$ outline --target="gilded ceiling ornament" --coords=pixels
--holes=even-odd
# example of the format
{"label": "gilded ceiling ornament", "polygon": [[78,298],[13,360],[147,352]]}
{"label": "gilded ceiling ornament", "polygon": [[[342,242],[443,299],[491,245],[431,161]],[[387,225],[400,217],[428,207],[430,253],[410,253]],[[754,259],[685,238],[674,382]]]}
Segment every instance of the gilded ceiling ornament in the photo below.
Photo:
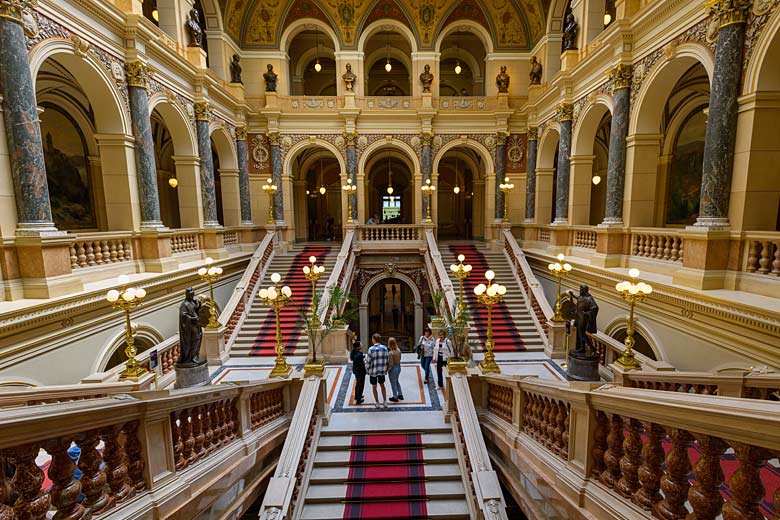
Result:
{"label": "gilded ceiling ornament", "polygon": [[410,0],[414,21],[418,27],[422,42],[427,45],[433,40],[436,24],[439,18],[440,10],[445,6],[446,0]]}
{"label": "gilded ceiling ornament", "polygon": [[126,75],[128,86],[148,89],[148,66],[140,61],[132,61],[126,63],[125,66]]}
{"label": "gilded ceiling ornament", "polygon": [[574,108],[572,104],[565,103],[558,106],[558,118],[560,122],[568,121],[572,121],[574,117]]}
{"label": "gilded ceiling ornament", "polygon": [[620,64],[608,71],[607,75],[613,82],[612,91],[631,88],[633,77],[633,68],[631,64]]}
{"label": "gilded ceiling ornament", "polygon": [[194,105],[194,112],[196,121],[208,121],[210,113],[210,107],[209,102],[203,101],[201,102],[196,102]]}

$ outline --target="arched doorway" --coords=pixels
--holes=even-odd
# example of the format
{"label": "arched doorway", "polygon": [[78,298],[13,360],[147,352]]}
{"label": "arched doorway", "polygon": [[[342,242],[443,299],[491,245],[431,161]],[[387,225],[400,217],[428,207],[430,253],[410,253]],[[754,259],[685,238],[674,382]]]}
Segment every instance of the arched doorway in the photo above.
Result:
{"label": "arched doorway", "polygon": [[549,128],[540,137],[538,148],[538,154],[536,174],[536,222],[540,225],[547,225],[554,220],[555,203],[557,192],[556,186],[557,182],[557,168],[558,148],[560,137],[558,130],[554,128]]}
{"label": "arched doorway", "polygon": [[300,32],[293,37],[287,49],[290,65],[290,95],[321,96],[335,96],[337,92],[337,73],[335,57],[335,46],[329,35],[315,27]]}
{"label": "arched doorway", "polygon": [[409,276],[397,272],[393,273],[385,272],[370,279],[361,292],[359,311],[360,339],[366,345],[372,333],[379,332],[385,340],[389,337],[395,337],[402,351],[411,352],[416,338],[421,335],[426,318],[420,289]]}
{"label": "arched doorway", "polygon": [[211,130],[212,157],[213,159],[218,220],[223,226],[236,226],[240,224],[240,199],[239,176],[237,156],[233,138],[225,128],[217,125]]}
{"label": "arched doorway", "polygon": [[366,192],[368,216],[377,216],[382,224],[407,224],[413,222],[412,166],[404,155],[393,149],[385,148],[374,153],[367,163],[368,181],[365,188]]}
{"label": "arched doorway", "polygon": [[441,54],[439,68],[441,78],[439,84],[439,96],[485,96],[484,87],[486,50],[481,38],[469,31],[453,31],[445,36],[441,44]]}
{"label": "arched doorway", "polygon": [[157,169],[157,177],[158,191],[160,203],[161,219],[164,226],[173,229],[181,228],[181,219],[179,207],[178,182],[176,175],[176,166],[173,159],[174,153],[172,139],[164,120],[156,110],[151,113],[151,122],[155,156],[155,161]]}
{"label": "arched doorway", "polygon": [[301,151],[291,163],[295,204],[295,232],[297,241],[328,241],[339,240],[343,237],[342,192],[342,173],[340,163],[331,151],[319,146],[312,146]]}
{"label": "arched doorway", "polygon": [[412,96],[411,72],[412,68],[411,54],[412,50],[411,45],[405,36],[392,30],[380,30],[371,34],[365,42],[363,49],[365,59],[364,64],[365,76],[365,94],[372,96]]}
{"label": "arched doorway", "polygon": [[445,240],[464,239],[469,240],[479,237],[484,237],[480,208],[480,203],[484,198],[484,182],[479,167],[480,157],[471,150],[464,148],[459,148],[447,152],[438,164],[437,195],[437,235],[439,239]]}

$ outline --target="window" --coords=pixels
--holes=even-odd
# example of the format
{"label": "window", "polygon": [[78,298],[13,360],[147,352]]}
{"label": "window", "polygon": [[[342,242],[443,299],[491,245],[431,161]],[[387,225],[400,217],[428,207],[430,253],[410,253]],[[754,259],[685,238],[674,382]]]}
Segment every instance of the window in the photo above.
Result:
{"label": "window", "polygon": [[385,222],[400,217],[401,213],[401,197],[399,196],[384,195],[382,198],[382,221]]}

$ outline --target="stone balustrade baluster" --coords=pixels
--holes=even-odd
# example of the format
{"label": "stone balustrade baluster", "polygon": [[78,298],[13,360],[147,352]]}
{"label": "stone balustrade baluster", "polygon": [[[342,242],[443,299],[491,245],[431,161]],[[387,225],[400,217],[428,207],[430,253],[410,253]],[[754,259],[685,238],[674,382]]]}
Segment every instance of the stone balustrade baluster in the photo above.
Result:
{"label": "stone balustrade baluster", "polygon": [[80,480],[74,478],[75,463],[68,454],[71,443],[70,439],[63,437],[47,442],[45,448],[52,458],[48,471],[48,475],[53,484],[49,492],[52,507],[57,511],[54,518],[58,520],[62,519],[79,520],[86,517],[86,509],[78,501],[82,487]]}
{"label": "stone balustrade baluster", "polygon": [[215,439],[217,442],[217,447],[220,448],[225,445],[225,436],[226,432],[225,427],[225,418],[223,405],[225,404],[221,401],[215,402],[215,414],[217,419],[215,433]]}
{"label": "stone balustrade baluster", "polygon": [[94,266],[95,264],[95,257],[94,252],[93,245],[92,241],[87,241],[86,244],[86,253],[87,265],[90,266]]}
{"label": "stone balustrade baluster", "polygon": [[123,250],[121,256],[118,252],[118,247],[123,249],[123,241],[119,240],[117,248],[117,242],[113,241],[110,242],[109,253],[109,262],[114,263],[114,262],[124,260],[124,255]]}
{"label": "stone balustrade baluster", "polygon": [[121,431],[121,426],[112,426],[101,429],[100,438],[104,441],[103,455],[108,485],[115,503],[120,503],[134,495],[134,487],[131,486],[129,478],[124,447],[119,440],[119,435]]}
{"label": "stone balustrade baluster", "polygon": [[69,259],[71,267],[71,269],[75,269],[79,267],[78,260],[76,245],[74,244],[70,246],[69,247]]}
{"label": "stone balustrade baluster", "polygon": [[44,480],[44,473],[37,465],[35,460],[39,453],[39,446],[35,444],[28,444],[7,451],[10,463],[14,465],[15,471],[11,484],[13,492],[18,495],[13,505],[13,509],[16,519],[35,520],[44,520],[49,509],[52,498],[40,487]]}
{"label": "stone balustrade baluster", "polygon": [[204,446],[205,436],[203,432],[203,428],[201,411],[202,407],[198,406],[193,408],[191,412],[192,424],[194,443],[193,450],[198,460],[202,459],[206,454],[206,450]]}
{"label": "stone balustrade baluster", "polygon": [[769,450],[737,442],[729,442],[735,453],[739,466],[731,476],[728,483],[731,490],[731,498],[724,506],[722,512],[724,520],[745,520],[762,519],[763,516],[759,509],[759,504],[765,495],[765,489],[760,474],[760,470],[773,455]]}
{"label": "stone balustrade baluster", "polygon": [[780,275],[780,244],[774,244],[774,259],[772,262],[772,268],[771,273],[776,275]]}
{"label": "stone balustrade baluster", "polygon": [[663,237],[663,247],[662,260],[669,260],[671,251],[671,245],[674,239],[674,238],[670,236],[665,236],[667,237]]}
{"label": "stone balustrade baluster", "polygon": [[95,242],[95,259],[96,265],[101,265],[104,263],[103,256],[104,258],[103,250],[105,246],[105,241],[99,240]]}
{"label": "stone balustrade baluster", "polygon": [[204,434],[204,448],[208,454],[212,453],[215,448],[213,441],[214,433],[212,423],[213,417],[211,411],[211,406],[208,404],[204,404],[201,409],[202,421],[202,427]]}
{"label": "stone balustrade baluster", "polygon": [[644,509],[650,511],[656,503],[662,499],[660,492],[660,482],[663,474],[664,450],[662,444],[665,434],[664,428],[656,423],[644,423],[644,429],[646,440],[642,449],[642,463],[637,472],[637,476],[641,485],[640,489],[632,496],[632,501]]}
{"label": "stone balustrade baluster", "polygon": [[609,425],[609,432],[607,438],[607,449],[604,455],[606,470],[602,473],[600,478],[601,482],[613,489],[622,476],[620,465],[620,460],[624,454],[623,449],[624,425],[622,417],[617,414],[612,414]]}
{"label": "stone balustrade baluster", "polygon": [[78,266],[83,267],[87,266],[87,260],[86,253],[85,244],[80,242],[78,245]]}
{"label": "stone balustrade baluster", "polygon": [[138,436],[139,421],[135,420],[125,424],[122,430],[124,435],[124,448],[127,459],[128,475],[130,482],[136,493],[142,492],[146,487],[144,475],[145,464],[142,453],[142,446]]}
{"label": "stone balustrade baluster", "polygon": [[186,465],[186,460],[183,455],[184,445],[181,429],[179,425],[178,414],[177,412],[171,412],[171,418],[172,438],[174,454],[175,466],[176,470],[182,470]]}
{"label": "stone balustrade baluster", "polygon": [[760,243],[754,240],[749,240],[749,250],[746,270],[749,272],[756,272],[758,267],[758,262]]}
{"label": "stone balustrade baluster", "polygon": [[628,434],[624,436],[623,445],[624,454],[620,461],[620,467],[622,475],[621,479],[616,484],[615,489],[620,495],[626,498],[631,498],[640,487],[640,482],[638,476],[638,470],[642,463],[641,453],[643,447],[641,435],[641,423],[637,419],[629,418],[627,426]]}
{"label": "stone balustrade baluster", "polygon": [[706,435],[695,435],[701,455],[694,468],[695,481],[687,496],[693,511],[688,515],[687,520],[715,520],[721,513],[724,501],[720,491],[720,487],[724,480],[724,476],[721,466],[720,460],[727,447],[726,443],[719,438]]}
{"label": "stone balustrade baluster", "polygon": [[555,401],[556,409],[554,434],[555,438],[555,445],[558,452],[564,459],[568,458],[568,442],[567,433],[568,411],[565,403],[561,401]]}
{"label": "stone balustrade baluster", "polygon": [[183,446],[182,455],[185,461],[185,467],[196,461],[196,455],[194,448],[195,440],[192,431],[192,425],[190,421],[190,410],[184,409],[179,414],[179,425]]}
{"label": "stone balustrade baluster", "polygon": [[766,274],[770,272],[769,266],[772,248],[772,241],[766,241],[762,243],[761,256],[759,262],[759,267],[758,272],[762,274]]}
{"label": "stone balustrade baluster", "polygon": [[555,432],[557,409],[555,405],[555,401],[546,397],[544,400],[544,423],[545,427],[543,433],[545,446],[546,446],[553,451],[557,451],[555,443]]}
{"label": "stone balustrade baluster", "polygon": [[83,434],[78,444],[81,449],[81,454],[77,465],[82,472],[81,482],[82,492],[86,497],[82,505],[87,509],[90,515],[94,517],[114,507],[114,499],[108,495],[107,476],[102,466],[103,460],[101,455],[96,448],[100,440],[98,431],[92,430]]}
{"label": "stone balustrade baluster", "polygon": [[664,498],[653,507],[654,515],[664,520],[676,520],[685,517],[688,513],[685,503],[691,486],[688,478],[691,468],[688,450],[694,439],[687,431],[670,427],[668,434],[672,442],[672,446],[666,457],[666,471],[661,480],[661,487]]}

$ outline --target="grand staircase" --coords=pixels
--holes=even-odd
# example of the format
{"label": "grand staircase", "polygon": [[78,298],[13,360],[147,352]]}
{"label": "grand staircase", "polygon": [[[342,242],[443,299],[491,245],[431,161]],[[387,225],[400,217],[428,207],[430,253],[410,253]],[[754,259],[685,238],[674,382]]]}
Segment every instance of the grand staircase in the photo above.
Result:
{"label": "grand staircase", "polygon": [[[338,250],[335,246],[320,244],[299,244],[294,246],[285,254],[276,253],[272,259],[263,279],[258,285],[258,289],[272,285],[271,278],[272,273],[278,273],[283,277],[280,286],[290,285],[293,295],[293,302],[280,312],[281,331],[286,355],[308,355],[308,340],[300,312],[302,308],[308,311],[312,299],[311,284],[305,277],[302,268],[309,263],[309,256],[317,256],[317,265],[324,265],[326,269],[316,285],[318,291],[323,290],[335,264]],[[231,348],[230,357],[261,356],[275,356],[275,319],[273,311],[258,297],[253,302]]]}
{"label": "grand staircase", "polygon": [[[451,427],[447,426],[438,412],[422,414],[428,417],[415,418],[421,413],[386,412],[353,415],[365,416],[365,421],[339,421],[322,429],[314,456],[314,464],[305,493],[302,520],[368,519],[375,520],[418,519],[469,519],[464,486]],[[394,425],[392,430],[376,429],[389,424]],[[436,418],[435,425],[429,419],[432,415]],[[406,421],[400,416],[409,416]]]}
{"label": "grand staircase", "polygon": [[503,302],[493,307],[492,316],[494,352],[544,351],[544,342],[531,316],[529,308],[504,252],[491,250],[479,243],[466,242],[439,243],[439,250],[454,287],[458,291],[459,280],[450,272],[449,265],[458,263],[457,258],[459,254],[465,254],[464,264],[471,264],[473,268],[470,275],[464,282],[464,296],[469,306],[471,319],[469,335],[469,341],[484,344],[487,332],[487,311],[484,306],[478,304],[473,291],[478,284],[487,282],[484,275],[487,270],[493,270],[496,275],[495,281],[508,288]]}

